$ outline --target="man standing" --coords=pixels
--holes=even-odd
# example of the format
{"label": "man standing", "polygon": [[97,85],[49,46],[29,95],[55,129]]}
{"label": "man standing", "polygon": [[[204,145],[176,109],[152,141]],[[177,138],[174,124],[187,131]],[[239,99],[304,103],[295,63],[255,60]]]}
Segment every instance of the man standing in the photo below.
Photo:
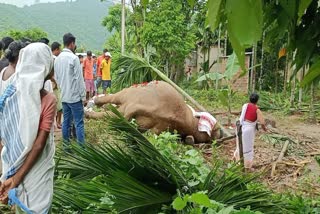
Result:
{"label": "man standing", "polygon": [[83,69],[85,82],[86,90],[86,99],[89,100],[90,98],[91,97],[95,95],[95,90],[93,72],[93,67],[94,61],[92,58],[92,53],[91,51],[87,51],[87,56],[83,61]]}
{"label": "man standing", "polygon": [[102,62],[103,61],[105,57],[105,53],[109,52],[107,51],[109,50],[105,49],[103,50],[103,54],[97,58],[97,76],[95,84],[96,84],[96,90],[98,94],[98,89],[100,88],[102,81],[102,75],[100,67]]}
{"label": "man standing", "polygon": [[61,44],[57,42],[53,42],[51,45],[52,54],[56,57],[61,53],[61,48],[60,50]]}
{"label": "man standing", "polygon": [[102,74],[102,81],[103,93],[106,94],[107,90],[107,88],[111,88],[111,54],[108,52],[105,53],[105,58],[102,62],[100,67]]}
{"label": "man standing", "polygon": [[56,59],[54,65],[55,75],[55,79],[58,85],[61,90],[61,98],[63,110],[63,114],[64,120],[62,126],[62,132],[64,143],[64,147],[66,151],[69,151],[70,141],[70,132],[71,122],[74,120],[76,130],[77,140],[78,144],[83,147],[84,145],[84,116],[83,101],[85,101],[85,97],[86,91],[83,76],[82,69],[78,58],[73,52],[76,46],[75,43],[76,38],[70,33],[68,33],[63,36],[63,41],[65,47],[61,53]]}
{"label": "man standing", "polygon": [[[53,78],[51,78],[53,89],[53,93],[55,94],[57,101],[57,112],[56,119],[55,124],[56,122],[56,127],[57,129],[61,129],[62,128],[61,124],[62,112],[62,105],[61,101],[60,88],[59,89],[55,79]],[[61,44],[57,42],[53,42],[51,45],[51,49],[54,59],[61,53]]]}

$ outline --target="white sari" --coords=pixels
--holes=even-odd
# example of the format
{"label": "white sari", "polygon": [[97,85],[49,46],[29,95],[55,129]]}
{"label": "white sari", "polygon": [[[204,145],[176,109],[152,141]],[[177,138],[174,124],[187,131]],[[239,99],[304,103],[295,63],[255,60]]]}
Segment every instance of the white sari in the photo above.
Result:
{"label": "white sari", "polygon": [[[245,115],[247,110],[248,104],[244,104],[242,108],[242,110],[239,121],[242,128],[242,136],[243,152],[245,168],[251,168],[252,166],[254,155],[254,142],[256,130],[256,127],[257,121],[253,122],[249,122],[244,120]],[[239,148],[238,135],[236,139],[237,145],[236,150],[234,154],[234,156],[236,160],[240,160],[239,152]],[[238,133],[238,130],[236,130],[236,133]]]}
{"label": "white sari", "polygon": [[[34,143],[38,133],[41,110],[41,102],[40,91],[43,87],[45,78],[51,71],[53,64],[53,60],[50,49],[47,45],[40,43],[34,43],[29,45],[20,51],[19,58],[13,78],[12,83],[4,90],[0,91],[0,138],[2,139],[3,147],[1,154],[2,167],[2,175],[1,180],[2,182],[15,175],[15,174],[23,164]],[[54,153],[55,146],[53,139],[53,130],[51,129],[45,148],[34,165],[17,188],[9,191],[9,200],[27,213],[41,214],[49,212],[51,205],[53,193]]]}

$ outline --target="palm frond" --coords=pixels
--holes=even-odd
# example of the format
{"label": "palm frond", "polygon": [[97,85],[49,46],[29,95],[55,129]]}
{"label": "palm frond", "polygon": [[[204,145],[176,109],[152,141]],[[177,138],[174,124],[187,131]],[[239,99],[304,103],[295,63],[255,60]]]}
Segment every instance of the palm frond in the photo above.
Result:
{"label": "palm frond", "polygon": [[132,157],[138,157],[137,161],[145,168],[158,173],[158,175],[165,179],[171,183],[173,182],[176,186],[180,188],[184,186],[188,187],[188,182],[184,174],[179,168],[179,166],[175,166],[165,157],[149,142],[147,138],[138,131],[135,126],[129,123],[113,106],[109,106],[109,109],[117,116],[109,118],[109,127],[111,130],[120,132],[124,137],[128,146],[136,146],[129,149],[129,151]]}
{"label": "palm frond", "polygon": [[[75,210],[88,210],[87,207],[96,202],[107,192],[114,196],[114,207],[119,211],[128,211],[151,208],[155,212],[155,207],[171,202],[177,188],[188,187],[185,189],[189,190],[188,183],[184,174],[180,171],[178,166],[173,166],[145,137],[114,108],[110,106],[110,109],[114,112],[114,117],[108,117],[108,122],[110,130],[118,136],[119,141],[119,145],[110,145],[106,142],[100,145],[94,145],[88,144],[85,150],[76,146],[73,147],[73,154],[67,156],[63,153],[60,154],[58,167],[59,173],[69,173],[70,177],[73,181],[68,179],[64,182],[57,181],[56,185],[55,198],[58,204],[62,204],[65,206],[70,206]],[[90,181],[93,178],[99,182]],[[97,179],[97,175],[103,175]],[[63,198],[71,198],[64,201]],[[87,193],[92,190],[92,194]]]}
{"label": "palm frond", "polygon": [[209,174],[203,187],[203,190],[207,190],[209,198],[216,201],[224,204],[228,206],[232,206],[236,209],[238,209],[250,207],[251,210],[256,211],[262,211],[265,213],[282,213],[284,209],[280,209],[281,205],[282,205],[279,201],[273,200],[271,191],[256,189],[252,189],[248,188],[248,185],[258,178],[262,174],[245,174],[242,172],[240,167],[235,165],[222,171],[218,169],[222,166],[221,163],[217,163],[214,168]]}
{"label": "palm frond", "polygon": [[148,82],[153,80],[158,79],[158,74],[154,72],[154,67],[150,65],[151,64],[147,61],[148,60],[137,55],[122,55],[115,60],[115,70],[118,70],[118,75],[115,80],[114,83],[115,87],[119,89],[125,88],[130,86],[144,82]]}
{"label": "palm frond", "polygon": [[161,191],[145,184],[142,182],[137,180],[125,173],[120,171],[113,173],[113,175],[107,178],[106,182],[108,191],[110,193],[115,197],[114,202],[115,200],[114,208],[120,212],[125,212],[134,210],[145,209],[149,208],[147,207],[152,207],[153,213],[157,213],[156,211],[156,207],[160,208],[162,204],[169,204],[172,200],[172,195],[166,192]]}
{"label": "palm frond", "polygon": [[64,209],[77,211],[85,213],[97,213],[98,210],[100,214],[101,213],[108,213],[112,211],[112,204],[106,204],[100,202],[105,196],[107,191],[108,191],[105,184],[93,181],[87,182],[77,182],[70,179],[58,179],[55,184],[55,189],[53,201],[53,209],[54,213],[61,213]]}
{"label": "palm frond", "polygon": [[101,145],[97,145],[93,146],[92,144],[88,143],[85,150],[77,146],[72,146],[73,154],[66,155],[64,152],[60,151],[57,152],[60,162],[57,168],[60,172],[66,172],[71,174],[71,179],[78,180],[91,179],[99,175],[106,175],[110,172],[114,170],[121,170],[129,172],[133,168],[140,172],[145,170],[137,165],[135,168],[133,159],[123,151],[120,147],[116,146],[114,147],[106,143]]}

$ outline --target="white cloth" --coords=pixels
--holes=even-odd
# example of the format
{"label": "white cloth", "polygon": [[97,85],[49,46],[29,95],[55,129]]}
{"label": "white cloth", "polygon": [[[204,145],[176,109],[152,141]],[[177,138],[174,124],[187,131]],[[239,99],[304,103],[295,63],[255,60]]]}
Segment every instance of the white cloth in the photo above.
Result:
{"label": "white cloth", "polygon": [[78,57],[70,50],[65,48],[54,61],[54,68],[55,72],[54,77],[58,85],[61,90],[61,102],[70,103],[75,103],[81,101],[86,101],[86,91],[85,82],[83,76],[82,65],[81,65]]}
{"label": "white cloth", "polygon": [[242,108],[241,114],[239,119],[240,123],[240,125],[243,125],[244,120],[248,105],[248,103],[246,104],[244,104]]}
{"label": "white cloth", "polygon": [[206,112],[196,112],[191,106],[187,105],[191,110],[194,117],[195,117],[199,118],[198,127],[198,131],[202,132],[206,132],[211,138],[211,133],[214,127],[217,122],[217,121],[210,113]]}
{"label": "white cloth", "polygon": [[[3,147],[1,155],[1,160],[3,165],[1,182],[13,176],[23,164],[34,143],[38,133],[39,123],[41,111],[41,102],[40,91],[44,85],[44,80],[53,68],[53,60],[50,48],[46,45],[42,43],[32,43],[20,51],[19,58],[13,78],[12,84],[8,86],[5,91],[0,91],[0,108],[2,105],[0,116],[0,131],[3,142]],[[42,153],[35,164],[24,178],[23,182],[16,188],[18,199],[33,213],[48,213],[51,205],[53,193],[54,155],[54,150],[53,129],[52,129],[45,147]]]}
{"label": "white cloth", "polygon": [[4,72],[7,67],[3,68],[3,69],[0,74],[0,80],[1,82],[0,91],[4,91],[8,86],[10,83],[11,85],[14,75],[10,76],[7,80],[2,80],[3,78]]}
{"label": "white cloth", "polygon": [[49,92],[52,93],[53,93],[53,88],[51,80],[47,80],[44,85],[44,89]]}

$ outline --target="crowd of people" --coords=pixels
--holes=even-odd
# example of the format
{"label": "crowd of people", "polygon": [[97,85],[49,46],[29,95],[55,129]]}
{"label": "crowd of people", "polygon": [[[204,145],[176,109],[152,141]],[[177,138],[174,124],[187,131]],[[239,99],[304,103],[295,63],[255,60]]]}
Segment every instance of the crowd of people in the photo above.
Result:
{"label": "crowd of people", "polygon": [[43,38],[36,42],[25,39],[15,41],[9,37],[4,37],[0,42],[0,143],[2,171],[0,190],[0,202],[4,204],[8,203],[15,205],[16,213],[49,213],[53,195],[54,155],[55,151],[54,130],[62,129],[63,147],[65,152],[72,152],[70,143],[71,131],[74,126],[76,142],[80,146],[85,148],[84,113],[84,106],[88,100],[102,91],[103,95],[107,93],[107,89],[111,87],[111,55],[107,49],[103,49],[103,54],[97,58],[91,51],[87,51],[86,57],[76,55],[76,38],[70,32],[63,36],[64,49],[61,49],[61,43],[53,42],[50,49],[48,39]]}

